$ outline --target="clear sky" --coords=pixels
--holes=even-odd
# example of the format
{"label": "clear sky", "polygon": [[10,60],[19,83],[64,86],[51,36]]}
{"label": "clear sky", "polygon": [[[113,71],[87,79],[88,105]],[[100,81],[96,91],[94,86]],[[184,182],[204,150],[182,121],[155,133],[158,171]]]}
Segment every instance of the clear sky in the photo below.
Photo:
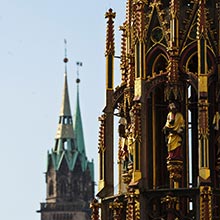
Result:
{"label": "clear sky", "polygon": [[[40,206],[40,202],[45,202],[46,192],[45,175],[47,151],[53,148],[61,103],[64,75],[64,39],[67,39],[68,56],[69,60],[68,67],[68,74],[69,90],[73,115],[75,108],[76,92],[76,61],[82,61],[84,66],[80,68],[80,101],[87,155],[90,160],[93,158],[95,162],[95,177],[98,181],[97,153],[98,131],[99,124],[98,117],[102,112],[105,101],[105,59],[104,55],[105,45],[106,23],[104,16],[105,12],[111,7],[117,12],[115,23],[116,33],[116,55],[120,55],[120,33],[117,28],[124,22],[125,6],[125,0],[87,0],[83,1],[65,0],[0,0],[0,72],[1,76],[0,85],[0,97],[1,103],[0,114],[1,118],[0,129],[1,142],[0,147],[1,154],[0,167],[1,171],[0,194],[1,219],[10,220],[39,220],[40,216],[36,211]],[[118,69],[115,76],[117,81],[120,74]]]}

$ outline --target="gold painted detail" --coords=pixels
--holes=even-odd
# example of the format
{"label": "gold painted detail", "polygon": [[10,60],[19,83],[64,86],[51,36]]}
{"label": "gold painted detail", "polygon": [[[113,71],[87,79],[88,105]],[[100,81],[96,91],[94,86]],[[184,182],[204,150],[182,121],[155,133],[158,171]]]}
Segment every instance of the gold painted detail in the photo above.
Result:
{"label": "gold painted detail", "polygon": [[105,124],[105,121],[106,115],[104,114],[100,116],[99,119],[100,123],[99,132],[98,147],[99,151],[98,152],[100,153],[105,151],[104,135],[105,131],[105,126],[104,128]]}
{"label": "gold painted detail", "polygon": [[109,208],[112,209],[113,213],[113,220],[121,220],[122,216],[123,207],[123,203],[119,201],[118,197],[114,199],[114,201],[109,204]]}
{"label": "gold painted detail", "polygon": [[209,186],[200,186],[200,220],[208,220],[212,219],[212,194],[211,187]]}
{"label": "gold painted detail", "polygon": [[128,64],[127,80],[127,87],[129,88],[133,88],[134,86],[135,71],[134,58],[135,60],[134,55],[134,51],[133,49],[129,49],[128,58],[127,60]]}
{"label": "gold painted detail", "polygon": [[169,174],[170,182],[170,186],[173,188],[177,188],[179,187],[179,183],[182,177],[183,163],[183,161],[179,160],[174,160],[170,159],[172,160],[167,160],[167,167]]}
{"label": "gold painted detail", "polygon": [[166,12],[162,6],[161,0],[157,0],[159,1],[153,1],[149,3],[149,8],[153,8],[152,9],[147,17],[147,20],[145,29],[146,31],[151,30],[150,26],[151,22],[154,12],[155,11],[156,11],[158,16],[160,25],[163,31],[163,35],[168,43],[169,41],[169,37],[170,33],[169,28],[169,23],[166,18]]}
{"label": "gold painted detail", "polygon": [[205,4],[206,0],[199,0],[199,7],[198,14],[197,31],[197,39],[200,39],[201,35],[201,34],[205,36],[206,39],[207,37],[207,23],[206,25],[207,19],[207,10],[205,6]]}
{"label": "gold painted detail", "polygon": [[145,6],[147,2],[148,1],[140,0],[135,0],[134,2],[135,14],[135,18],[134,18],[136,26],[136,37],[141,41],[143,41],[144,37],[144,31],[146,22],[144,10]]}
{"label": "gold painted detail", "polygon": [[172,96],[176,100],[182,101],[183,99],[183,88],[182,84],[179,79],[179,61],[177,56],[176,56],[178,52],[175,48],[170,48],[169,52],[173,55],[169,58],[167,69],[168,73],[167,80],[168,78],[167,84],[165,88],[165,100],[170,100]]}
{"label": "gold painted detail", "polygon": [[207,180],[210,176],[210,169],[205,167],[203,167],[199,169],[199,175],[203,180]]}
{"label": "gold painted detail", "polygon": [[201,98],[198,102],[199,110],[198,120],[199,130],[199,137],[200,135],[199,139],[201,139],[209,135],[209,131],[208,118],[208,109],[209,105],[207,100],[201,100]]}
{"label": "gold painted detail", "polygon": [[122,175],[122,179],[123,183],[128,185],[131,181],[132,177],[133,169],[133,163],[129,163],[128,165],[128,169],[126,173],[125,171]]}
{"label": "gold painted detail", "polygon": [[154,44],[159,43],[163,40],[164,36],[164,35],[163,31],[161,27],[155,27],[152,31],[151,35],[151,39]]}
{"label": "gold painted detail", "polygon": [[208,92],[208,78],[207,74],[200,74],[198,78],[199,92]]}
{"label": "gold painted detail", "polygon": [[106,56],[109,55],[114,55],[115,51],[114,36],[114,19],[116,15],[116,13],[110,8],[108,12],[106,12],[105,17],[106,18],[108,19],[107,23],[106,40]]}
{"label": "gold painted detail", "polygon": [[167,101],[171,99],[171,97],[174,97],[175,101],[176,100],[182,101],[183,99],[183,86],[180,84],[169,84],[165,87],[164,94],[164,100]]}
{"label": "gold painted detail", "polygon": [[127,80],[127,57],[126,59],[127,55],[126,52],[127,46],[127,42],[126,37],[127,37],[125,24],[121,26],[120,25],[119,30],[122,31],[121,44],[121,57],[120,61],[121,77],[121,84],[125,84]]}
{"label": "gold painted detail", "polygon": [[99,212],[100,204],[99,204],[97,199],[94,199],[90,204],[90,208],[92,211],[91,219],[94,220],[99,220],[100,219],[99,216]]}
{"label": "gold painted detail", "polygon": [[177,197],[174,197],[170,195],[168,195],[166,196],[161,199],[161,203],[164,204],[162,203],[166,204],[167,209],[178,209],[178,204],[179,202]]}
{"label": "gold painted detail", "polygon": [[126,216],[126,220],[139,220],[140,218],[140,206],[139,195],[140,193],[138,189],[134,189],[132,186],[130,189],[129,187],[129,191],[127,195],[127,203]]}
{"label": "gold painted detail", "polygon": [[139,181],[140,180],[142,176],[140,171],[134,171],[133,174],[132,178],[132,182],[134,182],[134,183]]}
{"label": "gold painted detail", "polygon": [[105,187],[105,183],[104,179],[100,179],[102,180],[99,180],[98,185],[98,191],[100,191]]}
{"label": "gold painted detail", "polygon": [[[179,78],[179,72],[178,67],[179,63],[178,65],[179,62],[177,58],[175,57],[170,57],[168,64],[168,68],[167,66],[168,72],[168,82],[171,83],[177,83]],[[175,50],[172,50],[174,51],[170,51],[173,53],[175,53]]]}
{"label": "gold painted detail", "polygon": [[134,97],[135,95],[134,99],[136,100],[139,100],[142,94],[142,79],[140,78],[136,78],[135,81],[135,89],[134,93],[135,94]]}
{"label": "gold painted detail", "polygon": [[175,0],[171,0],[170,4],[170,8],[171,14],[172,19],[175,19],[177,16],[179,12],[179,4],[180,6],[179,1]]}
{"label": "gold painted detail", "polygon": [[101,191],[105,186],[104,172],[105,168],[104,169],[105,163],[105,130],[105,123],[106,115],[104,114],[99,117],[100,124],[99,131],[98,149],[99,157],[99,177],[98,190]]}

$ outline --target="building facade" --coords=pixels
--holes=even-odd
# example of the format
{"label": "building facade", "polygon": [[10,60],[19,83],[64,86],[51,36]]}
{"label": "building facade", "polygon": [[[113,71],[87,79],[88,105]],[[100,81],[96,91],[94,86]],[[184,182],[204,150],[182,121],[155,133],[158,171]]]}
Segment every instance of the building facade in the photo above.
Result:
{"label": "building facade", "polygon": [[[55,138],[55,143],[53,148],[48,152],[47,163],[47,169],[45,174],[46,178],[46,202],[42,203],[39,211],[41,215],[41,220],[86,220],[90,219],[91,211],[89,208],[89,203],[94,197],[94,166],[93,161],[89,161],[86,155],[82,123],[79,101],[79,79],[77,79],[77,94],[76,109],[74,118],[74,122],[71,112],[68,89],[67,74],[65,70],[64,79],[64,85],[62,101],[57,131]],[[63,61],[68,62],[67,57]]]}
{"label": "building facade", "polygon": [[[114,61],[115,57],[114,26],[115,12],[111,9],[105,14],[107,21],[106,48],[106,105],[99,119],[100,123],[98,152],[99,156],[99,169],[98,200],[94,200],[91,206],[93,211],[91,219],[96,219],[157,220],[195,219],[200,220],[220,219],[220,129],[219,125],[220,113],[220,0],[127,0],[125,22],[120,26],[121,36],[121,50],[120,61],[121,83],[114,87]],[[118,192],[114,193],[114,153],[117,153]],[[114,121],[118,122],[118,126],[114,127]],[[117,140],[118,144],[114,144],[114,138]]]}

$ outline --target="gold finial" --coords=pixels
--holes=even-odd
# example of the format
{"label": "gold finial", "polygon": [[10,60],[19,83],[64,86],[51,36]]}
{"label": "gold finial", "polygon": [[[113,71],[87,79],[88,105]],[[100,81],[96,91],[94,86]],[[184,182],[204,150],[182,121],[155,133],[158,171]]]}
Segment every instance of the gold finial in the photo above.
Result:
{"label": "gold finial", "polygon": [[114,55],[115,50],[114,41],[114,19],[116,15],[116,13],[110,8],[108,12],[106,12],[105,17],[106,18],[108,19],[107,24],[106,43],[106,55]]}
{"label": "gold finial", "polygon": [[111,7],[107,13],[106,11],[105,18],[109,18],[110,19],[115,18],[116,14],[115,11],[114,13]]}

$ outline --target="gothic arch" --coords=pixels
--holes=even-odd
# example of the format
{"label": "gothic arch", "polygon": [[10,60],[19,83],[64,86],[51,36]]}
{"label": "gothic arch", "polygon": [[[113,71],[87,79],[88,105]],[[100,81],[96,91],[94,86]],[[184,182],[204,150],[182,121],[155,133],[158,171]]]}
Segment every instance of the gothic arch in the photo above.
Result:
{"label": "gothic arch", "polygon": [[160,45],[158,45],[152,49],[146,56],[146,71],[147,69],[146,75],[147,77],[151,77],[154,73],[158,74],[162,72],[166,72],[166,68],[168,63],[168,55],[165,49],[165,48]]}
{"label": "gothic arch", "polygon": [[68,190],[67,185],[67,181],[65,177],[61,177],[59,181],[59,190],[61,195],[66,195]]}
{"label": "gothic arch", "polygon": [[[193,87],[197,92],[198,74],[196,70],[198,69],[198,61],[197,44],[195,43],[191,45],[184,50],[181,55],[179,66],[181,74],[183,75],[185,79],[188,79],[188,81]],[[216,67],[214,55],[212,51],[208,46],[207,48],[207,60],[208,70],[209,76],[212,76],[215,72]],[[213,79],[213,77],[209,77],[210,79],[208,80],[212,81]]]}

